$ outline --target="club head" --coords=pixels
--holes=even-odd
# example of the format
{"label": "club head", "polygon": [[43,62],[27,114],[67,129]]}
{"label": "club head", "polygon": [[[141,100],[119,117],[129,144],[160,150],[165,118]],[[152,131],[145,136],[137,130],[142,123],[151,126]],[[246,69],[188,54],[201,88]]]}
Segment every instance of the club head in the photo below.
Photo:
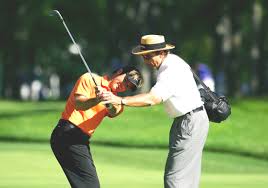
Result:
{"label": "club head", "polygon": [[53,10],[51,11],[50,11],[49,15],[52,16],[58,16],[62,21],[63,19],[63,18],[58,10]]}

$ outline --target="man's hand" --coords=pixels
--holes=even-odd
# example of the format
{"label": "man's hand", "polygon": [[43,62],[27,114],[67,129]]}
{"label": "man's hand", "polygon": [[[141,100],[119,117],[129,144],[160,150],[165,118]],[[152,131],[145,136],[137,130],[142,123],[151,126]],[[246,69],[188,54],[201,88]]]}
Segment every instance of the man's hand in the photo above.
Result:
{"label": "man's hand", "polygon": [[102,101],[104,100],[103,97],[103,93],[108,92],[108,91],[100,86],[97,86],[95,87],[96,97],[99,102],[102,102],[100,103],[105,105],[105,106],[111,114],[117,113],[117,112],[116,108],[110,103],[105,102],[107,101]]}
{"label": "man's hand", "polygon": [[96,85],[95,90],[96,97],[90,98],[87,97],[83,95],[77,94],[75,96],[75,106],[76,110],[86,110],[93,107],[98,104],[102,101],[102,92],[106,91],[106,89],[101,87],[102,86],[97,86]]}
{"label": "man's hand", "polygon": [[106,91],[106,89],[101,87],[102,86],[96,86],[95,88],[95,92],[97,100],[100,102],[102,101],[102,93]]}
{"label": "man's hand", "polygon": [[113,94],[112,92],[108,91],[104,91],[100,96],[103,104],[107,104],[112,103],[110,104],[120,105],[121,103],[122,98]]}
{"label": "man's hand", "polygon": [[101,103],[105,105],[108,111],[110,117],[114,117],[118,115],[122,112],[121,97],[119,97],[113,94],[112,92],[108,91],[104,91],[99,95],[101,102]]}

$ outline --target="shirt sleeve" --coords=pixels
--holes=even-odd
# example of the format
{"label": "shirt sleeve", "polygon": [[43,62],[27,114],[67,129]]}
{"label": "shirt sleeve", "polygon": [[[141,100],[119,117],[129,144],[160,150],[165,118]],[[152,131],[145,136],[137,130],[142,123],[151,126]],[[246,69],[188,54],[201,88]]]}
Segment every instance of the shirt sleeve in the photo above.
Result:
{"label": "shirt sleeve", "polygon": [[75,90],[74,93],[77,94],[83,95],[89,98],[93,97],[94,95],[95,97],[95,94],[92,83],[91,79],[86,75],[88,74],[85,74],[81,76],[77,82],[75,86]]}
{"label": "shirt sleeve", "polygon": [[157,81],[155,85],[151,88],[151,92],[155,95],[159,97],[161,97],[162,101],[165,101],[170,98],[173,94],[172,90],[171,83],[168,82],[167,79],[164,79]]}

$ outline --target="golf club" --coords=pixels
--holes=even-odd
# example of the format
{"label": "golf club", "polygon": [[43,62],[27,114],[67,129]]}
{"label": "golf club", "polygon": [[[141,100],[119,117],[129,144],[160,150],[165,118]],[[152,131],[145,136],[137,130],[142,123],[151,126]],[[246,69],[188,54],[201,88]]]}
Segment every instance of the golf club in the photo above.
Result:
{"label": "golf club", "polygon": [[93,81],[96,86],[97,86],[97,84],[88,65],[85,60],[79,48],[74,39],[67,26],[65,23],[65,22],[62,16],[58,10],[52,10],[50,14],[50,16],[58,16],[61,20],[64,26],[76,48],[79,53],[80,56],[85,66]]}
{"label": "golf club", "polygon": [[[85,66],[93,81],[96,87],[97,86],[99,85],[96,82],[96,81],[93,76],[91,71],[82,54],[78,46],[75,41],[66,24],[65,23],[65,22],[62,16],[58,10],[53,10],[50,12],[50,16],[58,16],[61,20],[66,30],[77,50],[78,51],[81,58]],[[106,108],[110,108],[113,106],[110,104],[105,104]]]}

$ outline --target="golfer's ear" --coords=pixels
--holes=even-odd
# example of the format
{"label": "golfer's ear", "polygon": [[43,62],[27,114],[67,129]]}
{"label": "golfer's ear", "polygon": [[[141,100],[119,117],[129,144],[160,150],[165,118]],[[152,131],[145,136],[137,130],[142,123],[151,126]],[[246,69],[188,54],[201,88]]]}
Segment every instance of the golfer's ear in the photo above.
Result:
{"label": "golfer's ear", "polygon": [[165,52],[163,51],[161,51],[159,52],[161,56],[165,55]]}

